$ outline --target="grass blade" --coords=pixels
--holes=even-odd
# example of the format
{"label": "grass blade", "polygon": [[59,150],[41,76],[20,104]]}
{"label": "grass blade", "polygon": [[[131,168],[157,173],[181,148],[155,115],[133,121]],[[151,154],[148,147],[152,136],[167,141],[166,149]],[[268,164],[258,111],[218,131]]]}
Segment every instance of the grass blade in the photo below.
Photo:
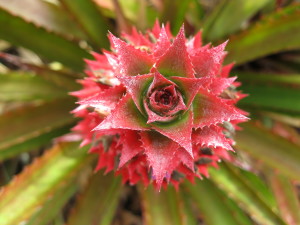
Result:
{"label": "grass blade", "polygon": [[84,224],[103,225],[110,225],[115,214],[118,204],[122,188],[121,183],[121,178],[117,177],[112,173],[105,176],[103,175],[103,171],[99,171],[98,173],[93,175],[90,180],[88,185],[84,191],[79,198],[76,204],[68,221],[67,225],[80,225]]}
{"label": "grass blade", "polygon": [[0,101],[22,101],[45,100],[53,100],[57,98],[67,97],[67,90],[65,90],[52,83],[47,81],[41,77],[34,75],[30,73],[11,72],[6,74],[0,74],[1,83],[0,84]]}
{"label": "grass blade", "polygon": [[225,37],[235,32],[241,28],[242,24],[250,18],[272,0],[263,0],[259,1],[247,0],[239,1],[241,0],[223,0],[218,4],[216,11],[220,13],[213,12],[206,20],[203,25],[203,39],[210,41],[215,41]]}
{"label": "grass blade", "polygon": [[5,0],[0,0],[0,6],[9,12],[24,19],[25,20],[33,23],[44,28],[49,31],[53,31],[54,32],[71,38],[74,37],[81,39],[83,39],[86,37],[84,35],[73,22],[59,6],[60,5],[49,2],[37,0],[21,0],[23,1],[13,0],[9,1]]}
{"label": "grass blade", "polygon": [[184,22],[184,18],[189,5],[191,2],[191,0],[166,0],[165,2],[164,0],[163,10],[160,17],[162,22],[170,22],[172,31],[173,34],[177,34],[177,33]]}
{"label": "grass blade", "polygon": [[59,213],[63,211],[63,208],[70,198],[75,195],[76,192],[78,188],[78,186],[76,182],[69,182],[68,185],[67,185],[54,193],[53,197],[44,204],[40,211],[39,211],[35,214],[27,221],[26,225],[47,225],[57,217],[55,216],[59,215]]}
{"label": "grass blade", "polygon": [[263,162],[270,167],[275,169],[279,171],[287,176],[292,179],[300,180],[300,147],[281,137],[272,133],[265,128],[256,126],[251,123],[245,123],[241,126],[243,127],[243,131],[237,133],[236,137],[237,147],[239,150],[249,153],[253,157]]}
{"label": "grass blade", "polygon": [[279,84],[281,87],[284,83],[284,85],[288,85],[292,86],[299,85],[300,87],[300,74],[268,74],[245,72],[238,72],[240,71],[236,72],[238,76],[238,80],[240,80],[242,82],[252,83],[265,84]]}
{"label": "grass blade", "polygon": [[253,184],[244,180],[243,176],[236,171],[230,166],[224,163],[220,170],[211,169],[210,172],[211,176],[211,180],[221,189],[225,192],[233,199],[254,219],[261,224],[268,225],[284,225],[285,223],[274,211],[276,210],[271,208],[264,199],[260,197],[258,193],[259,189],[257,190]]}
{"label": "grass blade", "polygon": [[12,157],[18,154],[22,151],[28,150],[32,147],[41,144],[47,143],[51,140],[47,139],[47,138],[56,136],[66,132],[75,120],[69,112],[75,107],[71,100],[74,98],[68,98],[49,102],[39,105],[31,105],[18,108],[14,111],[10,111],[0,116],[0,160],[3,160],[7,158]]}
{"label": "grass blade", "polygon": [[[199,221],[197,217],[199,216],[196,212],[195,208],[193,202],[194,204],[194,197],[193,199],[190,193],[186,191],[180,190],[179,195],[180,193],[180,197],[183,202],[184,213],[186,220],[186,224],[189,225],[198,225],[199,223]],[[179,187],[182,188],[182,185]]]}
{"label": "grass blade", "polygon": [[240,106],[250,108],[262,110],[260,109],[264,109],[269,111],[282,112],[286,112],[295,113],[299,114],[300,110],[300,106],[299,102],[300,96],[299,88],[295,88],[285,87],[277,85],[258,84],[254,85],[246,84],[244,83],[242,87],[244,93],[250,94],[249,96],[243,99],[239,102]]}
{"label": "grass blade", "polygon": [[67,184],[73,178],[77,176],[80,169],[84,165],[89,162],[91,158],[86,155],[87,148],[78,149],[78,143],[62,143],[55,146],[44,155],[29,166],[9,184],[5,186],[0,195],[0,224],[5,225],[15,225],[27,220],[40,209],[41,205],[45,204],[51,195],[61,187]]}
{"label": "grass blade", "polygon": [[48,31],[31,23],[27,22],[21,18],[17,17],[0,7],[0,24],[1,28],[0,33],[0,38],[12,43],[12,44],[25,47],[46,58],[53,61],[58,61],[75,70],[79,71],[83,71],[84,65],[83,58],[89,58],[89,55],[86,51],[79,47],[78,43],[68,40],[62,37]]}
{"label": "grass blade", "polygon": [[218,224],[227,225],[249,225],[253,224],[249,217],[237,206],[237,204],[230,199],[221,191],[208,179],[201,180],[197,180],[195,185],[188,182],[185,183],[186,192],[190,194],[202,214],[207,225],[220,225]]}
{"label": "grass blade", "polygon": [[268,179],[270,183],[274,193],[276,197],[277,203],[280,210],[280,213],[287,223],[287,224],[291,225],[295,225],[300,224],[300,206],[296,190],[290,179],[283,175],[279,173],[269,171],[268,175]]}
{"label": "grass blade", "polygon": [[153,186],[149,186],[145,191],[140,186],[140,192],[142,200],[143,210],[144,220],[145,224],[150,225],[156,225],[160,224],[169,225],[181,225],[186,224],[184,216],[183,211],[182,205],[179,198],[179,194],[175,191],[174,187],[170,187],[169,186],[167,190],[163,190],[159,192],[154,190]]}
{"label": "grass blade", "polygon": [[69,14],[71,15],[86,34],[91,42],[97,50],[104,48],[109,49],[109,44],[107,36],[107,33],[109,29],[108,23],[101,13],[98,9],[96,4],[91,0],[59,0]]}
{"label": "grass blade", "polygon": [[252,26],[243,32],[231,38],[226,49],[229,53],[224,62],[230,62],[234,61],[238,64],[244,63],[267,55],[277,53],[281,51],[296,49],[300,48],[300,4],[292,5],[275,12]]}

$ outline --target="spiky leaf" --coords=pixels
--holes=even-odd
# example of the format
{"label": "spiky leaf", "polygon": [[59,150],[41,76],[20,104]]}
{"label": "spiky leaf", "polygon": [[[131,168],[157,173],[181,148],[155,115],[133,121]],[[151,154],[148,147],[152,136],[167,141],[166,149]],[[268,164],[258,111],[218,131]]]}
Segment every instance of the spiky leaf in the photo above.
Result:
{"label": "spiky leaf", "polygon": [[25,220],[38,211],[40,206],[44,204],[51,195],[63,185],[67,184],[71,179],[78,175],[78,172],[83,165],[90,161],[85,152],[86,148],[78,150],[78,143],[61,143],[54,147],[46,154],[29,166],[24,172],[19,175],[3,189],[0,195],[0,223],[4,225],[13,225],[18,224]]}
{"label": "spiky leaf", "polygon": [[83,58],[88,58],[89,54],[84,50],[75,42],[66,39],[62,37],[48,31],[31,23],[27,22],[19,17],[14,16],[0,7],[0,25],[2,28],[0,32],[0,38],[8,41],[15,45],[19,45],[29,49],[46,58],[53,61],[58,61],[63,63],[73,69],[80,71],[82,71],[83,67]]}
{"label": "spiky leaf", "polygon": [[277,53],[281,51],[287,50],[298,49],[300,48],[300,5],[296,4],[285,8],[278,11],[266,17],[262,20],[253,25],[247,30],[231,38],[231,40],[227,47],[229,53],[226,58],[225,62],[230,62],[234,61],[238,64],[244,63],[266,55]]}

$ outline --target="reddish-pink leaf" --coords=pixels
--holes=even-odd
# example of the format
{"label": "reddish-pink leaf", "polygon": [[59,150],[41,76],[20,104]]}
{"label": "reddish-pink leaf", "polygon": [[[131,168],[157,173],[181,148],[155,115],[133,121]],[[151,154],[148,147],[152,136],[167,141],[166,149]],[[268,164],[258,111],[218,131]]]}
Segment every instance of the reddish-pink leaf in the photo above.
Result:
{"label": "reddish-pink leaf", "polygon": [[198,93],[195,98],[193,102],[194,122],[194,128],[202,128],[206,126],[215,125],[227,121],[236,120],[240,120],[242,121],[247,120],[247,117],[242,114],[242,112],[235,107],[227,104],[221,99],[207,93],[203,91],[202,93]]}
{"label": "reddish-pink leaf", "polygon": [[118,54],[119,66],[118,66],[121,74],[125,76],[135,76],[141,74],[145,74],[149,73],[150,69],[154,63],[152,57],[146,53],[138,49],[137,49],[111,34],[110,37],[113,43],[117,53]]}
{"label": "reddish-pink leaf", "polygon": [[200,48],[202,45],[202,32],[200,31],[193,37],[187,42],[187,49],[190,55],[194,53],[195,50]]}
{"label": "reddish-pink leaf", "polygon": [[142,144],[140,141],[140,136],[138,132],[136,131],[126,130],[124,133],[120,134],[120,137],[119,142],[122,146],[121,155],[120,159],[119,168],[121,167],[139,153],[144,150],[141,146]]}
{"label": "reddish-pink leaf", "polygon": [[230,72],[234,65],[234,63],[230,63],[232,64],[229,64],[225,66],[222,67],[221,74],[220,73],[221,77],[228,77]]}
{"label": "reddish-pink leaf", "polygon": [[225,56],[225,54],[224,49],[227,43],[228,42],[224,42],[224,43],[216,47],[212,48],[211,49],[206,46],[203,47],[197,50],[191,57],[191,58],[194,68],[196,75],[196,77],[211,76],[215,76],[219,74],[221,69],[223,60]]}
{"label": "reddish-pink leaf", "polygon": [[160,23],[158,19],[157,20],[156,18],[155,23],[152,29],[151,28],[151,32],[155,37],[157,39],[158,39],[161,31]]}
{"label": "reddish-pink leaf", "polygon": [[114,110],[105,118],[103,122],[98,125],[94,130],[99,130],[120,129],[142,130],[146,130],[150,127],[146,124],[145,118],[141,114],[135,105],[130,95],[126,94],[119,102],[116,106]]}
{"label": "reddish-pink leaf", "polygon": [[180,116],[180,119],[164,124],[152,124],[152,125],[155,129],[155,130],[171,139],[176,142],[181,146],[193,157],[192,148],[191,136],[192,132],[193,124],[192,112],[188,110],[185,114]]}
{"label": "reddish-pink leaf", "polygon": [[93,96],[80,101],[79,103],[83,105],[86,105],[94,107],[98,109],[103,110],[110,112],[115,106],[123,95],[124,95],[126,90],[123,85],[119,85],[119,86],[112,87],[108,89],[106,89],[97,94]]}
{"label": "reddish-pink leaf", "polygon": [[185,42],[184,29],[184,27],[182,27],[179,32],[172,45],[161,58],[157,61],[156,66],[156,67],[161,74],[166,77],[174,76],[187,77],[193,78],[194,74],[192,64],[188,54]]}
{"label": "reddish-pink leaf", "polygon": [[223,133],[221,127],[212,125],[213,126],[201,128],[196,129],[193,133],[193,142],[201,146],[202,147],[214,147],[212,148],[221,147],[230,150],[232,150],[232,148],[230,144],[231,140],[227,139]]}
{"label": "reddish-pink leaf", "polygon": [[153,44],[149,39],[148,36],[141,34],[143,33],[138,32],[136,28],[134,27],[133,26],[131,33],[132,34],[128,34],[124,32],[122,33],[122,37],[123,37],[131,43],[135,45],[136,46],[146,46],[151,48]]}
{"label": "reddish-pink leaf", "polygon": [[175,77],[171,77],[171,80],[175,82],[180,88],[180,89],[183,93],[181,94],[183,94],[186,101],[186,107],[189,108],[195,96],[199,91],[200,87],[203,87],[201,88],[208,86],[208,82],[209,82],[205,77],[204,79],[198,78],[199,79],[195,78]]}
{"label": "reddish-pink leaf", "polygon": [[178,166],[180,162],[176,156],[181,153],[180,147],[177,143],[162,135],[154,131],[148,132],[141,132],[141,138],[149,164],[152,167],[153,177],[155,179],[159,189],[165,177],[168,181],[169,180],[174,169]]}
{"label": "reddish-pink leaf", "polygon": [[164,26],[162,26],[161,31],[159,35],[159,37],[156,44],[154,48],[154,52],[153,55],[157,58],[159,58],[161,56],[170,48],[171,44],[170,40]]}
{"label": "reddish-pink leaf", "polygon": [[153,74],[145,74],[147,75],[143,75],[128,77],[120,77],[118,78],[127,89],[127,90],[130,94],[132,97],[132,98],[139,110],[141,110],[141,106],[142,100],[141,100],[145,94],[143,92],[151,80],[153,80]]}
{"label": "reddish-pink leaf", "polygon": [[216,78],[212,78],[211,81],[211,85],[210,83],[209,88],[210,92],[216,94],[214,95],[219,95],[221,93],[232,84],[236,79],[236,77],[225,78],[221,78],[220,77]]}

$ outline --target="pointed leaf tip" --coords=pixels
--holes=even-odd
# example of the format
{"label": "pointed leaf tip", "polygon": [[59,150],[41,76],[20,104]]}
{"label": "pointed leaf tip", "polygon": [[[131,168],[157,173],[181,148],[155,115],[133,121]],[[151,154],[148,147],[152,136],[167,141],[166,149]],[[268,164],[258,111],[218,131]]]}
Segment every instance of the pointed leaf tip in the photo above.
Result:
{"label": "pointed leaf tip", "polygon": [[194,77],[192,64],[188,54],[187,49],[185,42],[186,41],[184,32],[184,28],[183,25],[179,32],[170,48],[160,57],[156,64],[156,67],[160,73],[166,77],[172,76],[187,77],[193,78]]}
{"label": "pointed leaf tip", "polygon": [[152,124],[155,130],[174,141],[184,148],[190,155],[193,158],[192,146],[191,137],[193,125],[193,120],[192,111],[188,111],[183,115],[181,116],[180,120],[172,122],[170,123],[172,124]]}
{"label": "pointed leaf tip", "polygon": [[153,55],[157,58],[161,57],[166,51],[166,50],[170,48],[171,44],[169,37],[166,30],[164,26],[163,25],[159,34],[159,37],[155,46],[154,50]]}
{"label": "pointed leaf tip", "polygon": [[138,132],[136,131],[127,130],[122,134],[121,133],[120,138],[119,140],[120,144],[122,144],[122,151],[120,159],[119,168],[120,168],[126,163],[139,153],[144,150],[141,145],[140,136]]}
{"label": "pointed leaf tip", "polygon": [[193,63],[194,67],[196,77],[213,76],[217,76],[221,71],[223,61],[226,54],[224,50],[226,45],[228,41],[225,41],[225,42],[213,48],[208,48],[208,46],[205,46],[200,48],[191,55],[192,65]]}
{"label": "pointed leaf tip", "polygon": [[134,46],[128,44],[122,40],[116,37],[110,33],[110,38],[117,53],[119,62],[118,68],[120,72],[123,76],[134,76],[142,74],[148,74],[153,64],[153,60],[152,57],[145,52],[142,51],[138,49],[134,48]]}
{"label": "pointed leaf tip", "polygon": [[142,130],[146,130],[150,127],[146,124],[146,122],[145,118],[141,114],[135,105],[130,95],[126,94],[118,103],[113,111],[95,128],[92,130],[100,130],[119,129]]}
{"label": "pointed leaf tip", "polygon": [[202,93],[198,93],[195,98],[193,102],[194,122],[194,128],[202,128],[208,126],[214,125],[228,121],[236,120],[239,121],[245,121],[249,119],[243,115],[242,111],[231,105],[229,105],[222,101],[223,100],[214,96],[204,92]]}
{"label": "pointed leaf tip", "polygon": [[152,168],[153,172],[153,178],[156,182],[160,190],[160,188],[162,183],[165,178],[169,181],[172,173],[174,169],[178,166],[180,162],[176,156],[180,147],[177,143],[155,131],[150,131],[148,132],[141,132],[141,139],[143,147],[145,150],[149,164]]}
{"label": "pointed leaf tip", "polygon": [[201,129],[200,128],[195,130],[195,132],[193,132],[193,142],[201,146],[202,147],[215,147],[213,148],[220,147],[229,150],[233,150],[230,144],[230,139],[228,140],[223,133],[223,131],[221,127],[212,125],[213,126],[207,127],[205,127]]}
{"label": "pointed leaf tip", "polygon": [[127,90],[130,94],[131,95],[134,102],[139,110],[141,111],[142,108],[141,103],[141,97],[142,99],[144,94],[142,93],[146,88],[149,82],[154,79],[153,78],[154,74],[152,73],[143,75],[129,77],[127,76],[119,76],[118,78],[127,89]]}

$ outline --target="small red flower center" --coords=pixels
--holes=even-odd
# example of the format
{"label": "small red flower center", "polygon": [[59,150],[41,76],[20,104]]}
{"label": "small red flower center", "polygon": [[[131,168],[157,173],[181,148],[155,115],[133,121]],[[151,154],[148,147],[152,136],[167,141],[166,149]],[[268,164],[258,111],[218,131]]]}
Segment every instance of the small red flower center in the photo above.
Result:
{"label": "small red flower center", "polygon": [[171,85],[166,87],[157,89],[153,91],[150,95],[150,107],[159,112],[165,112],[175,108],[178,103],[179,97],[174,85]]}
{"label": "small red flower center", "polygon": [[158,104],[169,105],[172,101],[173,99],[170,92],[165,90],[161,91],[159,91],[155,93],[155,100]]}
{"label": "small red flower center", "polygon": [[148,105],[151,110],[157,114],[163,116],[171,116],[177,113],[178,111],[183,110],[186,108],[184,103],[180,92],[176,89],[175,85],[168,85],[170,86],[160,87],[155,89],[148,95],[149,97],[148,101],[149,105]]}

